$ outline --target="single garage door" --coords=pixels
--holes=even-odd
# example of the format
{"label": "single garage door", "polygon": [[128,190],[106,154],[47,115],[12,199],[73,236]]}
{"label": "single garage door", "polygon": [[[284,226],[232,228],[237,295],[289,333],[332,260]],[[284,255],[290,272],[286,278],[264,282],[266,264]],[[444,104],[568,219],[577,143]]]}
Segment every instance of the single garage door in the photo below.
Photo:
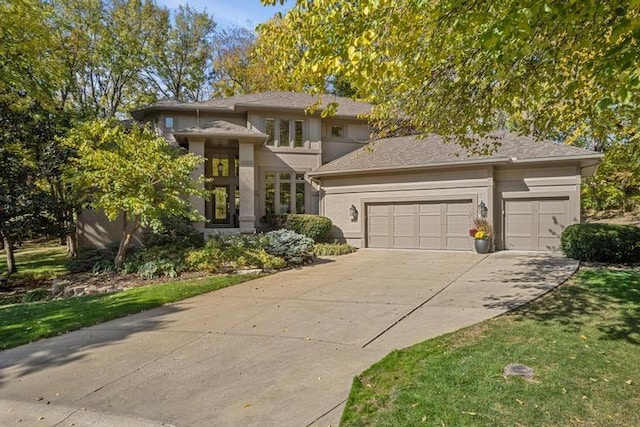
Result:
{"label": "single garage door", "polygon": [[468,231],[472,224],[472,205],[471,200],[454,201],[417,202],[405,203],[377,203],[367,204],[367,246],[373,248],[435,249],[472,250],[472,240],[468,235]]}
{"label": "single garage door", "polygon": [[529,199],[505,200],[505,248],[516,250],[532,250],[555,251],[560,250],[560,237],[563,230],[568,224],[569,198],[549,198],[547,199]]}

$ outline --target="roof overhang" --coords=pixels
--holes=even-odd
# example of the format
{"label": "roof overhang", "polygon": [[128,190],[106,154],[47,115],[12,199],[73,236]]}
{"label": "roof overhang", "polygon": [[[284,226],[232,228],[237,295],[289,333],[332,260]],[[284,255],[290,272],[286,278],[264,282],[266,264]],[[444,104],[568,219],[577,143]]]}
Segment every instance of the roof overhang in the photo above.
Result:
{"label": "roof overhang", "polygon": [[477,159],[473,160],[467,159],[455,161],[432,163],[421,165],[414,165],[360,169],[329,171],[311,171],[307,174],[312,178],[319,179],[326,177],[347,176],[386,173],[419,171],[436,169],[465,167],[469,166],[498,165],[523,164],[523,165],[541,163],[539,164],[573,162],[579,162],[583,176],[592,176],[604,155],[599,153],[585,155],[548,157],[540,158],[520,159],[513,157],[494,157],[487,159]]}

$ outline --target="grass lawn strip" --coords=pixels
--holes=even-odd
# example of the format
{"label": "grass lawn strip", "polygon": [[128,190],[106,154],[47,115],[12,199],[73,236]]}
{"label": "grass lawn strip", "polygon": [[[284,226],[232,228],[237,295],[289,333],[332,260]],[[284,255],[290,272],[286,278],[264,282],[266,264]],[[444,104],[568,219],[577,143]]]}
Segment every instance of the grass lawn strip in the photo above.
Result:
{"label": "grass lawn strip", "polygon": [[[36,280],[41,279],[51,279],[68,273],[68,259],[66,255],[66,248],[63,246],[51,247],[29,248],[16,250],[15,256],[18,272],[11,276],[11,280],[22,279]],[[1,264],[0,271],[5,271],[7,265]]]}
{"label": "grass lawn strip", "polygon": [[[548,295],[510,314],[392,353],[356,378],[341,422],[343,426],[592,426],[640,426],[640,373],[638,363],[640,351],[640,273],[639,269],[585,268],[572,280]],[[502,370],[508,363],[521,363],[536,369],[533,382],[513,377],[506,379],[502,377]]]}
{"label": "grass lawn strip", "polygon": [[258,275],[225,275],[144,286],[112,294],[88,297],[83,297],[37,303],[0,306],[0,351],[40,339],[53,336],[129,315],[201,294],[234,285],[258,277]]}

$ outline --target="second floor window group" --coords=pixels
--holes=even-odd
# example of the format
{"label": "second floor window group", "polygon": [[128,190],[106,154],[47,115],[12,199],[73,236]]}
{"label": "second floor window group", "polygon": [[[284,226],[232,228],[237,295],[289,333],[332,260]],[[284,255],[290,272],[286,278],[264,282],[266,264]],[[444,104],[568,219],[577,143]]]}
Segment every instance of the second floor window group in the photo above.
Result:
{"label": "second floor window group", "polygon": [[286,147],[304,147],[305,138],[304,137],[304,121],[300,120],[277,118],[265,118],[265,133],[269,135],[267,142],[267,146]]}

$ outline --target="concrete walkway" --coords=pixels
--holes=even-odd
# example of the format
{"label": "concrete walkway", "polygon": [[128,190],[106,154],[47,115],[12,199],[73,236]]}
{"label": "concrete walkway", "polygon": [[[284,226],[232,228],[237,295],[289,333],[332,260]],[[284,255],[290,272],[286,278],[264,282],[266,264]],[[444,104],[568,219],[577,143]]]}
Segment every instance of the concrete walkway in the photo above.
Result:
{"label": "concrete walkway", "polygon": [[488,319],[539,296],[565,280],[575,271],[578,263],[550,254],[504,252],[488,255],[452,252],[361,250],[355,254],[323,260],[314,265],[273,275],[150,311],[0,353],[0,425],[43,426],[280,426],[337,425],[354,376],[393,350]]}

